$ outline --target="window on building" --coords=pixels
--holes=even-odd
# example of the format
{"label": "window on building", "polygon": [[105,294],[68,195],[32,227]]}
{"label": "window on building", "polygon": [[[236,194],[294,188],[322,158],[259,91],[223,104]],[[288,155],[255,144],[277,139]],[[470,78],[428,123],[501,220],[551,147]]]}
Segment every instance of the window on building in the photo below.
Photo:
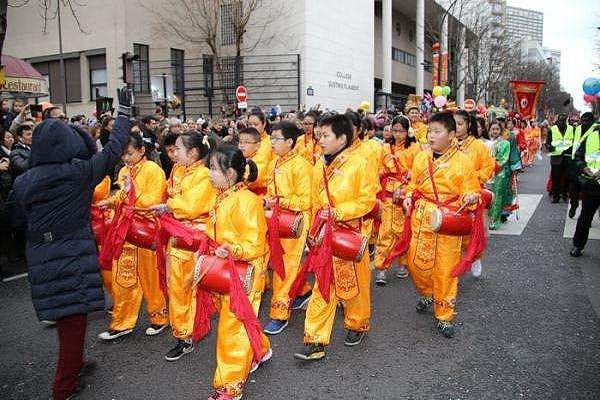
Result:
{"label": "window on building", "polygon": [[134,55],[138,55],[139,59],[133,62],[134,84],[134,91],[140,93],[150,93],[150,84],[149,61],[149,45],[138,44],[134,43]]}
{"label": "window on building", "polygon": [[63,104],[65,101],[65,86],[66,88],[66,103],[81,102],[81,81],[80,60],[77,56],[76,58],[69,58],[64,60],[65,68],[65,76],[66,86],[61,79],[60,66],[60,62],[58,59],[49,61],[39,62],[38,63],[32,62],[33,67],[43,76],[47,76],[48,85],[51,103]]}
{"label": "window on building", "polygon": [[238,20],[242,11],[242,5],[240,1],[232,1],[221,5],[220,15],[221,29],[221,45],[234,45],[236,38],[236,20]]}
{"label": "window on building", "polygon": [[89,56],[88,60],[90,76],[90,97],[92,101],[99,97],[108,97],[107,78],[106,61],[106,57],[103,53],[102,55]]}
{"label": "window on building", "polygon": [[401,63],[412,66],[416,66],[416,56],[399,49],[393,47],[392,50],[392,59]]}
{"label": "window on building", "polygon": [[171,48],[171,68],[173,79],[174,93],[180,95],[183,93],[184,87],[184,50],[176,49]]}

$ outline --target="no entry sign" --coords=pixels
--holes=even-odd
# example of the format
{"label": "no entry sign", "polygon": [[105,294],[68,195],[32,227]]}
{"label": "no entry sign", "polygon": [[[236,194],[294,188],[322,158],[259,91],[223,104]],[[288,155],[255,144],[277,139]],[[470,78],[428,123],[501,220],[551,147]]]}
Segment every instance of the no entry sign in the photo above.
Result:
{"label": "no entry sign", "polygon": [[237,101],[241,103],[242,103],[246,102],[248,95],[246,87],[242,85],[241,85],[236,88],[236,93],[235,91]]}

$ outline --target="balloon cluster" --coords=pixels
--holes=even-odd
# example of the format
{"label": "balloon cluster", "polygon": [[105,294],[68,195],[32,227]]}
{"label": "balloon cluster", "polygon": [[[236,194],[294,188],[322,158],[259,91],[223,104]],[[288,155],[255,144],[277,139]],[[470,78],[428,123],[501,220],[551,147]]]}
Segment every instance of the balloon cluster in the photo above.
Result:
{"label": "balloon cluster", "polygon": [[596,101],[600,101],[600,79],[591,77],[586,79],[583,83],[583,88],[584,94],[583,98],[586,103],[592,103]]}
{"label": "balloon cluster", "polygon": [[451,92],[451,88],[448,86],[434,86],[433,89],[434,103],[436,107],[441,108],[447,103],[447,97]]}

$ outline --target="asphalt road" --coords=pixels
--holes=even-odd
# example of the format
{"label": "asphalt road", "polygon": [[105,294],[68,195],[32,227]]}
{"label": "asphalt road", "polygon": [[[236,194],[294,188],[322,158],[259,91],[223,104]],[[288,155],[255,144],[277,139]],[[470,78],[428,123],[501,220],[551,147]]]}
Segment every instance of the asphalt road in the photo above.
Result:
{"label": "asphalt road", "polygon": [[[415,294],[411,281],[392,278],[386,288],[373,287],[372,330],[361,347],[348,348],[343,345],[344,332],[339,312],[327,358],[313,364],[303,364],[292,358],[293,351],[301,348],[304,312],[294,314],[289,329],[272,339],[274,358],[252,376],[246,387],[245,399],[595,399],[600,398],[600,319],[592,304],[600,286],[600,240],[588,243],[585,256],[576,260],[568,256],[571,240],[563,238],[566,204],[553,205],[544,195],[521,235],[495,235],[491,237],[481,279],[465,277],[460,284],[457,308],[458,335],[450,340],[437,335],[432,315],[419,315],[414,312]],[[144,315],[133,335],[116,343],[101,343],[95,336],[107,327],[105,315],[99,313],[89,317],[87,355],[99,362],[99,368],[80,399],[205,399],[212,391],[215,345],[214,333],[197,346],[195,352],[174,363],[164,362],[163,355],[173,344],[169,334],[151,338],[143,335],[147,320]],[[0,283],[0,399],[49,399],[57,348],[56,332],[39,324],[32,310],[27,279]],[[521,193],[543,194],[547,172],[547,159],[544,163],[528,170],[521,178]],[[265,312],[269,294],[264,297]]]}

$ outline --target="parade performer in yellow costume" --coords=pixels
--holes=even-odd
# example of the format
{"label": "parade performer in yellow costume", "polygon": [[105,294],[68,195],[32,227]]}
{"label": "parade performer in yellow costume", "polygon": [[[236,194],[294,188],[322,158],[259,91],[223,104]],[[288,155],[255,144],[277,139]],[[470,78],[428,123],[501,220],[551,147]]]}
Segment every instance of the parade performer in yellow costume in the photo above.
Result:
{"label": "parade performer in yellow costume", "polygon": [[[454,117],[456,124],[456,138],[458,149],[466,155],[471,161],[479,182],[481,188],[484,188],[486,183],[494,176],[496,162],[489,149],[485,144],[478,136],[477,121],[474,116],[463,110],[459,110],[454,113]],[[472,267],[473,276],[480,277],[482,270],[482,264],[480,256],[474,263]],[[468,240],[463,241],[463,250],[467,246]]]}
{"label": "parade performer in yellow costume", "polygon": [[[251,182],[256,179],[257,173],[256,165],[250,160],[246,161],[240,150],[225,144],[210,156],[210,179],[218,191],[216,202],[207,222],[207,234],[216,244],[215,255],[222,258],[231,256],[235,259],[250,263],[251,273],[248,283],[247,294],[254,313],[254,318],[257,316],[264,288],[268,253],[267,236],[267,228],[262,199],[248,190],[243,180],[248,168],[247,180]],[[249,374],[258,367],[260,363],[269,359],[272,354],[268,338],[259,330],[258,346],[261,347],[261,354],[257,354],[244,324],[231,309],[232,296],[223,294],[215,294],[219,317],[217,331],[216,357],[217,361],[213,384],[216,391],[208,400],[228,400],[241,398],[245,383]]]}
{"label": "parade performer in yellow costume", "polygon": [[[402,233],[404,222],[404,215],[402,209],[394,203],[393,197],[395,192],[404,188],[408,181],[414,157],[420,150],[420,145],[416,143],[414,137],[409,136],[410,124],[408,117],[401,115],[394,118],[391,125],[392,137],[389,143],[386,143],[380,171],[380,180],[382,188],[378,195],[379,199],[382,203],[381,221],[376,248],[375,266],[378,270],[376,278],[376,284],[382,286],[387,283],[385,267],[384,263],[397,239]],[[402,256],[397,277],[405,278],[409,275],[406,266],[406,257]]]}
{"label": "parade performer in yellow costume", "polygon": [[[92,199],[92,206],[94,206],[99,202],[108,198],[110,194],[111,181],[110,176],[107,175],[95,188]],[[113,297],[112,288],[112,273],[110,269],[105,269],[101,268],[100,270],[103,282],[106,289],[111,298]],[[98,207],[92,207],[92,218],[95,218],[94,213],[98,213],[97,218],[105,218],[111,214],[109,210],[100,211]]]}
{"label": "parade performer in yellow costume", "polygon": [[317,279],[306,312],[304,337],[305,349],[293,356],[305,360],[315,360],[325,357],[325,347],[329,343],[338,303],[344,302],[344,325],[348,331],[345,341],[346,346],[354,346],[360,344],[365,334],[370,328],[370,283],[371,273],[368,254],[364,253],[358,262],[348,261],[333,256],[331,251],[332,229],[333,220],[337,224],[344,223],[357,230],[362,230],[362,234],[368,236],[361,218],[375,206],[378,182],[367,169],[368,162],[360,152],[354,151],[347,147],[353,142],[353,126],[347,115],[332,115],[323,118],[320,122],[322,133],[320,143],[324,154],[323,161],[318,161],[314,168],[313,208],[318,210],[319,217],[326,220],[323,238],[320,244],[313,242],[311,252],[318,248],[318,255],[313,270]]}
{"label": "parade performer in yellow costume", "polygon": [[[168,316],[165,296],[160,287],[155,251],[139,247],[127,242],[123,243],[125,232],[122,237],[117,238],[123,248],[120,254],[111,253],[116,246],[107,238],[101,250],[100,261],[104,264],[112,262],[112,284],[114,303],[113,313],[109,330],[98,334],[101,340],[112,340],[131,333],[137,321],[142,300],[144,297],[151,325],[146,330],[146,335],[155,335],[163,331],[168,324]],[[142,211],[162,202],[166,193],[166,181],[163,170],[155,163],[146,159],[146,143],[139,134],[131,134],[127,149],[122,157],[125,165],[120,171],[118,181],[121,189],[110,198],[99,202],[100,206],[124,207],[124,210],[134,210],[135,214],[151,218],[150,212]],[[118,221],[118,216],[114,216],[113,227]],[[114,257],[119,259],[113,262]],[[118,230],[110,228],[114,232]]]}
{"label": "parade performer in yellow costume", "polygon": [[255,111],[248,118],[248,128],[244,129],[239,132],[239,147],[242,151],[246,159],[251,159],[257,165],[258,171],[258,176],[255,182],[249,183],[248,187],[256,194],[263,196],[266,194],[268,184],[271,174],[272,163],[275,157],[271,145],[269,136],[271,132],[270,125],[263,112]]}
{"label": "parade performer in yellow costume", "polygon": [[416,139],[418,144],[427,144],[427,131],[428,129],[427,124],[422,121],[422,116],[420,110],[420,100],[418,97],[411,95],[405,106],[404,112],[408,115],[411,123],[412,130]]}
{"label": "parade performer in yellow costume", "polygon": [[527,132],[526,138],[528,147],[526,164],[530,166],[534,165],[539,152],[540,147],[541,143],[541,131],[535,120],[531,120],[531,128]]}
{"label": "parade performer in yellow costume", "polygon": [[273,150],[277,155],[265,202],[267,212],[274,215],[281,209],[301,213],[303,220],[303,228],[298,238],[284,238],[274,237],[271,231],[276,229],[275,217],[271,217],[269,237],[277,243],[270,243],[271,256],[270,263],[273,270],[273,292],[269,314],[271,319],[265,327],[265,333],[274,335],[283,331],[287,325],[292,309],[300,309],[307,303],[311,293],[311,287],[307,284],[299,297],[295,299],[289,298],[289,292],[300,268],[300,263],[311,221],[311,215],[312,165],[297,152],[296,148],[299,138],[300,129],[293,123],[289,121],[284,121],[273,127],[271,138]]}
{"label": "parade performer in yellow costume", "polygon": [[[199,133],[179,135],[175,143],[174,156],[177,162],[174,167],[168,183],[167,190],[169,197],[165,203],[152,207],[158,214],[171,213],[173,217],[187,226],[205,232],[209,211],[213,208],[216,197],[216,191],[209,178],[209,171],[205,164],[205,160],[211,147],[207,137]],[[193,351],[194,347],[192,337],[196,305],[196,293],[193,280],[195,261],[194,252],[178,246],[178,241],[172,237],[168,246],[167,281],[169,303],[169,318],[173,335],[177,341],[177,345],[165,355],[167,361],[176,361],[184,355]]]}
{"label": "parade performer in yellow costume", "polygon": [[[430,223],[431,214],[444,206],[454,210],[478,205],[480,186],[470,159],[456,147],[454,138],[456,126],[452,113],[443,112],[433,115],[430,120],[428,136],[431,150],[423,151],[416,155],[413,163],[409,185],[403,205],[411,216],[410,223],[405,225],[402,238],[396,250],[405,251],[408,244],[408,263],[409,271],[420,297],[416,307],[418,313],[424,313],[434,302],[434,313],[438,323],[438,330],[447,337],[454,337],[455,330],[452,322],[455,316],[455,308],[458,281],[457,274],[465,271],[457,271],[457,265],[464,269],[461,248],[463,237],[449,235],[434,231]],[[480,234],[473,233],[473,240],[481,240]],[[482,231],[482,219],[480,214],[479,223]],[[472,261],[467,259],[468,267]]]}
{"label": "parade performer in yellow costume", "polygon": [[318,145],[318,139],[315,133],[316,124],[318,120],[318,114],[314,111],[309,111],[304,117],[302,121],[302,125],[305,133],[298,138],[295,148],[297,153],[303,157],[312,165],[314,165],[320,154],[320,148]]}

